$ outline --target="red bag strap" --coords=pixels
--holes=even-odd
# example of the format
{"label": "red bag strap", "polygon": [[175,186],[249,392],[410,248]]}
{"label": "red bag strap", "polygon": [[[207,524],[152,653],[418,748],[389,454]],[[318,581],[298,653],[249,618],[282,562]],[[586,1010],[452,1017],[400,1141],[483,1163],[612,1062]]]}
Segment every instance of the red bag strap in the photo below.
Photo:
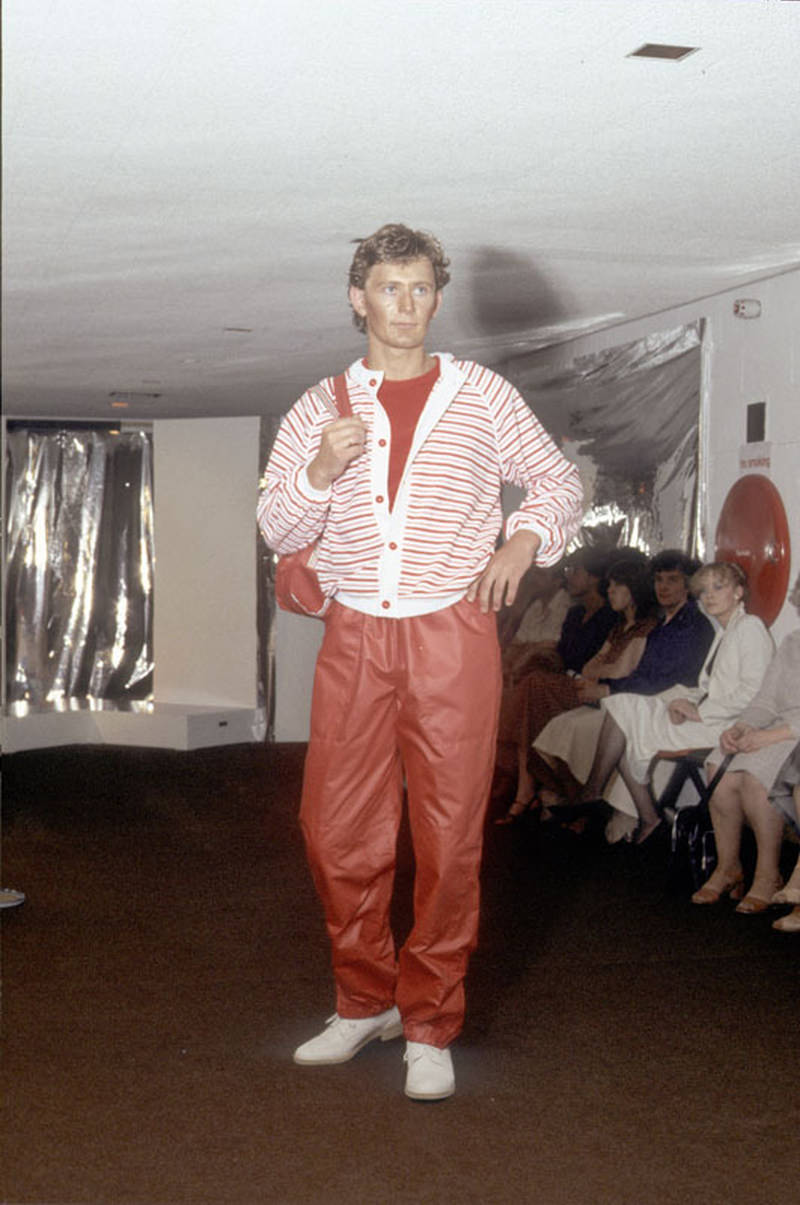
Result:
{"label": "red bag strap", "polygon": [[345,378],[345,374],[339,374],[334,379],[334,384],[337,408],[341,417],[351,417],[353,413]]}

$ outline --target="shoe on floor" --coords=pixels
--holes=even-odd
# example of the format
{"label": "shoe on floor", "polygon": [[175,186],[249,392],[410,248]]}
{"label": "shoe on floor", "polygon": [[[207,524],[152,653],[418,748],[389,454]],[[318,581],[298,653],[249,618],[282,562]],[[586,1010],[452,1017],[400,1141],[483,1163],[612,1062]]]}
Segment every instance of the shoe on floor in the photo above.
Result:
{"label": "shoe on floor", "polygon": [[774,894],[771,902],[774,904],[783,904],[800,905],[800,887],[792,887],[791,881]]}
{"label": "shoe on floor", "polygon": [[789,932],[793,933],[800,932],[800,906],[795,906],[791,912],[773,922],[772,929],[782,932]]}
{"label": "shoe on floor", "polygon": [[691,897],[691,902],[696,905],[714,905],[720,902],[725,896],[729,896],[731,900],[736,901],[741,900],[744,895],[744,877],[740,875],[731,880],[721,883],[719,888],[711,887],[710,880],[701,886]]}
{"label": "shoe on floor", "polygon": [[16,890],[3,887],[0,891],[0,908],[9,908],[21,905],[25,900],[25,894]]}
{"label": "shoe on floor", "polygon": [[615,809],[605,828],[605,839],[608,844],[616,844],[620,842],[630,842],[637,827],[637,818]]}
{"label": "shoe on floor", "polygon": [[409,1041],[406,1045],[405,1060],[407,1067],[405,1094],[412,1099],[433,1101],[447,1098],[455,1092],[455,1082],[452,1058],[448,1048],[441,1049],[427,1044]]}
{"label": "shoe on floor", "polygon": [[783,884],[779,878],[775,886],[773,891],[769,891],[766,898],[752,894],[752,890],[743,898],[734,911],[740,914],[753,915],[759,914],[773,907],[773,897],[781,888]]}
{"label": "shoe on floor", "polygon": [[295,1063],[302,1065],[334,1065],[348,1061],[366,1045],[377,1038],[387,1041],[400,1036],[402,1032],[402,1023],[398,1009],[394,1007],[379,1014],[365,1018],[344,1018],[335,1013],[327,1020],[325,1030],[296,1049],[293,1057]]}

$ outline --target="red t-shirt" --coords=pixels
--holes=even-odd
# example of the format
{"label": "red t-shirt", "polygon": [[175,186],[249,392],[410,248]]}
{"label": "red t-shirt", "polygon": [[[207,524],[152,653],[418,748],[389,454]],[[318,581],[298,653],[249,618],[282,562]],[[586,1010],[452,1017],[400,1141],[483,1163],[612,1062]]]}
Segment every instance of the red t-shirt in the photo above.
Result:
{"label": "red t-shirt", "polygon": [[392,508],[409,453],[417,423],[431,390],[439,376],[439,362],[437,358],[433,369],[421,376],[406,380],[384,380],[378,391],[378,398],[390,421],[391,438],[387,490],[390,510]]}

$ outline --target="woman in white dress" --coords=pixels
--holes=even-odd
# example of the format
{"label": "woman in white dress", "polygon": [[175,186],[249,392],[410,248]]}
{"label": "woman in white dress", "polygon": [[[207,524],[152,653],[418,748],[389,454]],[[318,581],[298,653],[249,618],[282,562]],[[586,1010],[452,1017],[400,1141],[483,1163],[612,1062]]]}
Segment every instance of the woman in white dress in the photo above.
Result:
{"label": "woman in white dress", "polygon": [[[607,592],[609,604],[619,617],[611,636],[600,651],[575,680],[577,695],[584,704],[566,711],[550,720],[534,740],[529,767],[532,776],[542,784],[537,792],[545,808],[574,802],[590,771],[603,718],[598,701],[610,693],[608,687],[599,685],[599,678],[620,678],[629,675],[640,661],[649,634],[655,626],[653,589],[650,571],[646,564],[623,560],[613,565],[609,571]],[[622,640],[625,646],[622,655],[615,653]]]}
{"label": "woman in white dress", "polygon": [[[800,872],[796,871],[782,892],[778,862],[787,821],[800,833],[796,796],[800,777],[800,628],[785,638],[769,665],[758,693],[732,726],[722,732],[718,747],[707,761],[707,773],[712,776],[725,754],[734,754],[709,803],[717,848],[717,866],[708,880],[692,897],[694,904],[714,904],[726,895],[741,901],[736,909],[738,913],[751,914],[762,912],[774,902],[800,904]],[[740,852],[741,833],[745,824],[751,827],[756,838],[757,858],[753,881],[745,898]],[[800,915],[796,927],[791,914],[775,924],[776,928],[792,931],[800,927]],[[800,576],[788,598],[800,612]]]}
{"label": "woman in white dress", "polygon": [[650,764],[657,751],[713,747],[732,718],[740,714],[757,692],[774,651],[774,644],[761,619],[744,611],[745,574],[736,563],[721,562],[702,567],[691,581],[692,592],[699,597],[702,607],[719,628],[696,687],[677,686],[653,696],[618,694],[602,700],[601,706],[606,713],[596,755],[582,795],[584,802],[600,799],[613,772],[617,769],[634,801],[640,819],[635,842],[642,845],[662,824],[648,785]]}

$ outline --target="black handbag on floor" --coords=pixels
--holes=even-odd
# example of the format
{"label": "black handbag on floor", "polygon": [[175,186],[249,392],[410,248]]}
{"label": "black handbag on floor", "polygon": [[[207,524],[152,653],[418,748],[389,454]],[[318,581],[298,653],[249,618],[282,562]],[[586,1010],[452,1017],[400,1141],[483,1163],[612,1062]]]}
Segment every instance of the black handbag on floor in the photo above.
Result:
{"label": "black handbag on floor", "polygon": [[673,825],[672,838],[672,860],[674,870],[683,869],[688,872],[693,891],[698,890],[708,879],[716,866],[717,858],[714,834],[707,806],[700,804],[692,807],[685,807],[677,811]]}
{"label": "black handbag on floor", "polygon": [[717,857],[715,838],[708,805],[719,780],[725,772],[734,754],[729,754],[724,757],[712,779],[702,790],[698,804],[677,809],[672,826],[671,859],[673,872],[684,870],[688,872],[693,890],[698,890],[707,880],[716,867]]}

